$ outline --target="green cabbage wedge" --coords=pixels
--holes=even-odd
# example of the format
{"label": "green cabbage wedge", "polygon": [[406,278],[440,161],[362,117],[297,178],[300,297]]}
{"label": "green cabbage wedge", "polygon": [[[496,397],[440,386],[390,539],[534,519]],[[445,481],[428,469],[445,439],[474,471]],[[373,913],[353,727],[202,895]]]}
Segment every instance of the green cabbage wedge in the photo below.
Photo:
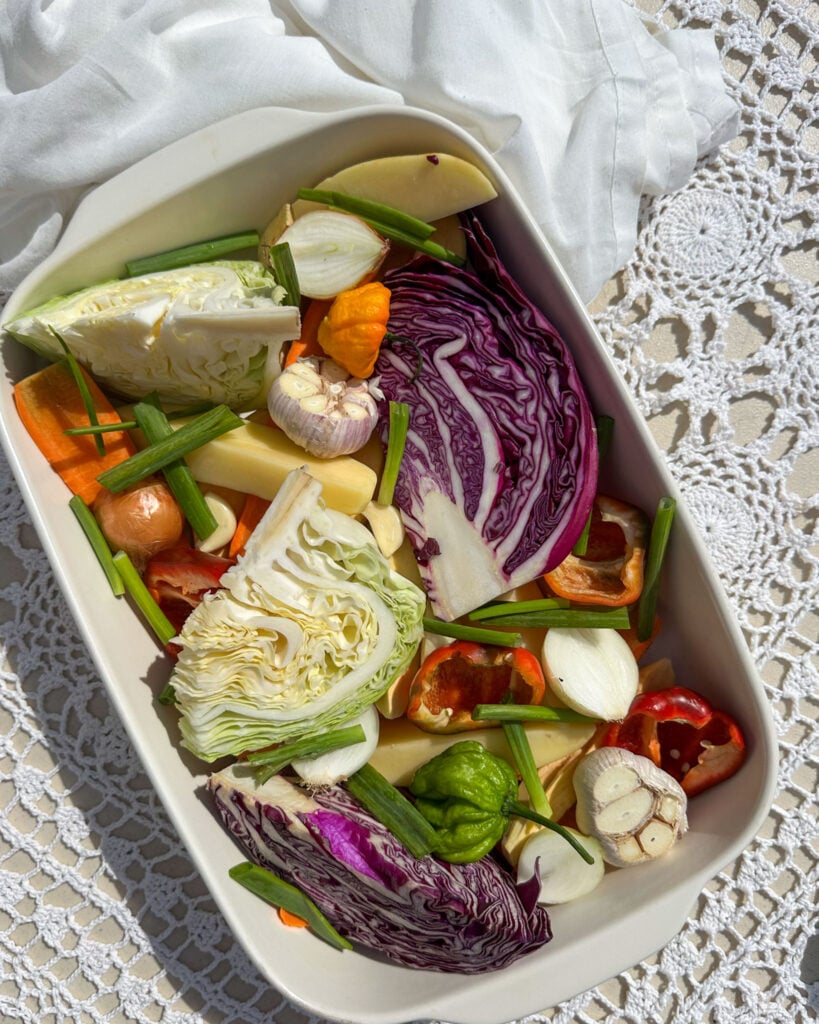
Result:
{"label": "green cabbage wedge", "polygon": [[411,662],[422,636],[425,594],[389,567],[368,529],[350,517],[324,507],[320,483],[303,470],[292,471],[246,546],[246,553],[222,578],[223,589],[209,594],[189,616],[176,642],[182,646],[171,681],[175,691],[183,745],[205,762],[320,732],[356,716],[380,697]]}
{"label": "green cabbage wedge", "polygon": [[260,262],[248,261],[218,261],[103,283],[49,301],[4,326],[4,330],[48,359],[62,359],[64,354],[54,331],[60,335],[76,358],[101,385],[127,398],[139,399],[155,391],[164,402],[185,405],[206,400],[236,409],[249,409],[264,405],[269,385],[279,371],[279,354],[284,342],[300,336],[299,308],[281,304],[286,292]]}

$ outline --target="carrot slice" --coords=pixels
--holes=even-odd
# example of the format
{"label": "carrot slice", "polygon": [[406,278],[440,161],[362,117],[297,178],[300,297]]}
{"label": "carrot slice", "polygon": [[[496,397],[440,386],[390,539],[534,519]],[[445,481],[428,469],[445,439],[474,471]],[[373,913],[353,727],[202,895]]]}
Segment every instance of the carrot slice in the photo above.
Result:
{"label": "carrot slice", "polygon": [[[117,431],[104,434],[105,455],[99,456],[93,435],[67,436],[65,430],[89,425],[88,413],[76,382],[67,366],[56,363],[25,378],[14,386],[13,392],[16,409],[24,426],[49,463],[73,493],[78,495],[90,506],[103,488],[95,478],[104,471],[122,462],[136,452],[136,447],[127,432]],[[120,416],[87,372],[82,369],[101,425],[121,422]]]}
{"label": "carrot slice", "polygon": [[248,539],[270,505],[270,501],[252,494],[247,494],[237,521],[237,526],[229,547],[229,557],[235,558],[242,554]]}
{"label": "carrot slice", "polygon": [[283,924],[292,927],[308,927],[308,922],[304,920],[304,919],[280,906],[277,911]]}
{"label": "carrot slice", "polygon": [[319,326],[332,304],[332,300],[315,299],[310,301],[302,319],[301,335],[298,339],[292,342],[285,359],[285,366],[289,366],[299,358],[314,356],[323,357],[325,353],[319,344],[317,338]]}

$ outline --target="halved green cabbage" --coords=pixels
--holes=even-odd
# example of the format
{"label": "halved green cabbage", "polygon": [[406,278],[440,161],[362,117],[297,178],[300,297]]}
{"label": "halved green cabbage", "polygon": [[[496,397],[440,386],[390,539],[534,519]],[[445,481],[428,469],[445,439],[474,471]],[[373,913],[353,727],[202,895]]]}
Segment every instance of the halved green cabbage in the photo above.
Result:
{"label": "halved green cabbage", "polygon": [[249,541],[243,558],[222,576],[223,589],[211,594],[190,614],[177,640],[181,649],[171,681],[175,691],[184,746],[206,761],[325,730],[357,715],[381,696],[410,662],[422,637],[425,596],[415,585],[394,572],[381,554],[369,530],[354,519],[324,507],[320,483],[303,470],[292,471]]}
{"label": "halved green cabbage", "polygon": [[54,331],[58,332],[73,353],[99,383],[125,397],[138,399],[155,390],[163,401],[185,404],[205,400],[239,409],[263,406],[269,384],[279,371],[279,352],[283,343],[300,335],[299,308],[281,305],[285,292],[265,267],[256,261],[218,261],[103,283],[55,298],[3,326],[6,331],[50,360],[64,357]]}

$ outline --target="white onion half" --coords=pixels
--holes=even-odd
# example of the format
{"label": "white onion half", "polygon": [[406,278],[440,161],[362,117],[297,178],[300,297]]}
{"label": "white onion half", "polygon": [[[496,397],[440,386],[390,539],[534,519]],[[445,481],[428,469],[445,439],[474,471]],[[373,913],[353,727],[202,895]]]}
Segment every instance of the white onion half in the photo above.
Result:
{"label": "white onion half", "polygon": [[365,740],[312,758],[295,759],[291,763],[291,767],[308,786],[318,787],[332,785],[347,778],[369,761],[378,743],[379,731],[379,715],[374,705],[369,705],[362,714],[344,723],[343,728],[359,725],[364,729]]}
{"label": "white onion half", "polygon": [[317,210],[299,218],[283,232],[278,241],[289,245],[295,268],[301,293],[309,298],[331,299],[343,291],[353,288],[378,268],[389,250],[389,242],[376,233],[361,219],[353,215],[331,210]]}

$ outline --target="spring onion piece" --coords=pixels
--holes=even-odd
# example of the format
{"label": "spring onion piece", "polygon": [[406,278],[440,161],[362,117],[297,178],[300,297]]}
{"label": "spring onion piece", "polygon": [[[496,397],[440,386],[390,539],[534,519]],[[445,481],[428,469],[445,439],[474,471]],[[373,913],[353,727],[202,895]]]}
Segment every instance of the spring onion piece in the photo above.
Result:
{"label": "spring onion piece", "polygon": [[[519,774],[526,788],[530,803],[534,811],[549,819],[554,814],[538,773],[531,746],[523,726],[518,719],[501,722],[503,732]],[[512,693],[508,690],[502,702],[502,706],[510,706],[513,699]]]}
{"label": "spring onion piece", "polygon": [[549,628],[553,627],[587,629],[601,628],[628,629],[630,625],[627,607],[599,609],[562,608],[501,616],[485,620],[489,624],[507,625],[522,628]]}
{"label": "spring onion piece", "polygon": [[270,263],[277,282],[285,288],[287,305],[298,306],[301,300],[301,296],[297,273],[289,244],[285,242],[270,247],[269,252]]}
{"label": "spring onion piece", "polygon": [[315,903],[298,888],[281,879],[270,870],[249,862],[242,862],[229,870],[229,876],[253,893],[273,905],[284,909],[306,921],[314,933],[335,948],[341,950],[352,949],[352,944],[345,938],[339,934]]}
{"label": "spring onion piece", "polygon": [[570,600],[563,598],[544,598],[531,600],[500,602],[483,606],[468,614],[468,618],[472,621],[481,621],[489,619],[493,620],[515,615],[560,609],[566,609],[570,607]]}
{"label": "spring onion piece", "polygon": [[349,777],[344,784],[353,797],[367,810],[392,832],[413,856],[420,858],[432,852],[435,840],[435,829],[405,796],[371,765],[367,764]]}
{"label": "spring onion piece", "polygon": [[123,581],[125,588],[163,645],[167,644],[177,633],[176,629],[168,619],[152,596],[127,554],[121,550],[112,556],[114,563]]}
{"label": "spring onion piece", "polygon": [[[57,340],[65,354],[67,366],[78,388],[89,419],[89,424],[93,427],[100,427],[95,405],[86,380],[75,357],[62,337],[52,326],[51,332]],[[94,439],[97,453],[101,456],[105,456],[105,448],[103,438],[97,435]],[[122,430],[122,425],[117,424],[116,429]]]}
{"label": "spring onion piece", "polygon": [[[147,447],[96,478],[101,484],[114,493],[121,491],[149,475],[163,469],[185,455],[217,437],[242,425],[244,421],[225,406],[220,405],[194,418],[176,430],[168,427],[169,432],[154,441],[145,433],[150,443]],[[139,428],[145,430],[136,410],[142,405],[142,419],[146,419],[145,408],[150,404],[146,402],[133,407]],[[168,418],[161,414],[166,423]]]}
{"label": "spring onion piece", "polygon": [[[71,436],[138,429],[138,423],[134,420],[124,420],[118,423],[106,424],[97,424],[85,427],[69,428],[63,431],[64,435]],[[209,411],[214,408],[213,403],[205,402],[189,408],[181,409],[166,413],[168,420],[172,420],[194,416]]]}
{"label": "spring onion piece", "polygon": [[[613,418],[602,413],[596,419],[596,440],[598,452],[598,462],[602,461],[610,446],[614,425]],[[582,532],[573,548],[573,554],[578,557],[582,557],[586,555],[588,547],[588,542],[592,520],[592,511],[590,511]]]}
{"label": "spring onion piece", "polygon": [[[481,644],[491,644],[510,647],[517,647],[522,645],[522,638],[520,634],[487,628],[475,627],[445,621],[428,617],[423,617],[423,625],[425,632],[450,638],[470,641]],[[502,619],[502,623],[506,624],[506,620]]]}
{"label": "spring onion piece", "polygon": [[651,531],[646,559],[643,589],[638,603],[637,636],[640,641],[647,640],[652,634],[658,597],[660,574],[676,509],[676,500],[670,497],[663,497],[659,501]]}
{"label": "spring onion piece", "polygon": [[472,719],[478,721],[489,720],[502,722],[506,721],[511,722],[537,721],[546,722],[595,723],[600,720],[575,711],[569,708],[559,708],[540,705],[493,704],[476,704],[471,713]]}
{"label": "spring onion piece", "polygon": [[422,240],[429,238],[436,231],[433,225],[388,205],[332,190],[301,188],[297,194],[299,199],[325,204],[339,210],[375,220],[384,225],[390,225]]}
{"label": "spring onion piece", "polygon": [[125,592],[125,588],[119,572],[113,560],[113,555],[94,515],[83,499],[78,495],[74,495],[69,502],[69,506],[76,517],[98,559],[115,596],[122,596]]}
{"label": "spring onion piece", "polygon": [[521,723],[503,723],[504,734],[510,747],[519,774],[527,789],[532,806],[528,807],[519,801],[510,801],[506,807],[507,813],[512,814],[548,828],[562,836],[587,863],[594,863],[594,858],[571,831],[560,825],[551,818],[551,808],[537,771],[528,738]]}
{"label": "spring onion piece", "polygon": [[408,403],[389,401],[389,435],[384,468],[377,498],[378,504],[386,506],[392,504],[396,484],[405,448],[410,416],[410,409]]}
{"label": "spring onion piece", "polygon": [[172,684],[168,683],[163,688],[157,697],[157,701],[160,705],[167,706],[173,706],[176,702],[176,694],[175,689]]}
{"label": "spring onion piece", "polygon": [[[166,481],[185,517],[200,540],[210,537],[219,526],[214,514],[183,458],[179,457],[161,467]],[[157,446],[165,444],[171,445],[184,427],[175,434],[167,418],[155,401],[138,402],[133,410],[139,427],[149,443],[149,448],[139,455],[155,450]],[[219,410],[215,409],[187,425],[197,423],[205,417],[210,417]]]}
{"label": "spring onion piece", "polygon": [[258,231],[251,230],[246,232],[224,236],[214,239],[177,248],[126,262],[127,276],[131,277],[164,271],[210,261],[249,248],[257,248],[259,241]]}
{"label": "spring onion piece", "polygon": [[466,259],[430,239],[421,239],[416,236],[403,231],[390,225],[367,218],[362,218],[379,234],[383,237],[399,243],[430,256],[460,267],[466,266]]}
{"label": "spring onion piece", "polygon": [[362,726],[357,725],[336,729],[319,735],[306,737],[279,745],[273,749],[256,751],[247,755],[247,763],[259,769],[254,776],[257,784],[261,785],[294,760],[313,757],[354,744],[364,742],[366,737]]}

